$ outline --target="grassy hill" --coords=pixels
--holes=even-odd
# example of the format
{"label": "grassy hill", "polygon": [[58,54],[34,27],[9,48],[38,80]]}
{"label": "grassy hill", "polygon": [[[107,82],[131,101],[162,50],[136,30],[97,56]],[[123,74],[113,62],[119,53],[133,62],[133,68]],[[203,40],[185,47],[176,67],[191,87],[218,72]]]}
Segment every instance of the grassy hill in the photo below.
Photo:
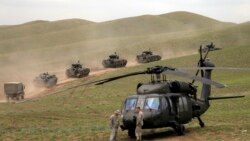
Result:
{"label": "grassy hill", "polygon": [[[225,27],[233,25],[234,24],[225,23],[206,18],[202,16],[189,13],[183,14],[185,12],[177,12],[164,15],[156,16],[147,15],[116,20],[112,21],[105,22],[93,24],[92,22],[81,20],[76,19],[59,21],[53,22],[48,22],[44,21],[28,23],[26,24],[8,27],[2,27],[0,31],[0,48],[28,48],[28,46],[39,48],[48,47],[48,46],[52,47],[56,46],[80,42],[88,40],[110,38],[133,36],[142,36],[154,34],[167,33],[181,31],[186,31],[202,29],[216,29],[222,26]],[[185,22],[183,18],[188,15],[194,21],[189,20]],[[180,18],[173,19],[174,15]]]}
{"label": "grassy hill", "polygon": [[[0,64],[1,68],[0,73],[0,84],[9,81],[22,81],[29,87],[34,77],[43,72],[51,72],[64,77],[64,71],[70,64],[79,60],[87,67],[94,69],[102,69],[101,61],[111,53],[116,52],[123,58],[128,59],[129,65],[135,65],[135,56],[145,50],[150,49],[164,58],[170,58],[188,55],[197,53],[197,48],[201,43],[213,41],[218,47],[225,47],[239,45],[249,45],[250,30],[249,23],[237,24],[221,22],[213,19],[192,13],[184,12],[175,12],[157,16],[147,15],[121,19],[98,23],[77,19],[73,19],[50,22],[48,21],[36,21],[14,26],[4,26],[0,27]],[[59,80],[64,78],[59,77]],[[1,92],[2,86],[0,85]]]}
{"label": "grassy hill", "polygon": [[[212,52],[209,57],[218,66],[241,67],[250,67],[250,23],[235,24],[223,22],[192,13],[184,12],[174,12],[161,15],[146,15],[98,23],[77,19],[73,19],[50,22],[46,21],[36,21],[14,26],[0,26],[0,91],[5,81],[23,81],[26,85],[26,90],[30,88],[32,80],[40,73],[48,71],[60,76],[59,80],[63,79],[65,69],[72,63],[79,60],[86,66],[92,69],[102,69],[101,60],[115,51],[123,58],[128,59],[130,66],[134,65],[135,55],[149,48],[156,53],[161,55],[165,58],[175,58],[152,63],[120,69],[100,75],[88,77],[48,91],[48,93],[64,90],[77,84],[139,70],[155,65],[186,66],[196,66],[198,55],[191,55],[197,53],[197,49],[201,43],[213,41],[217,46],[224,49],[220,51]],[[108,140],[109,133],[108,118],[113,111],[119,108],[125,97],[135,93],[136,83],[144,81],[149,81],[149,77],[137,76],[132,79],[126,78],[100,86],[79,87],[35,100],[17,104],[0,104],[0,140]],[[213,76],[214,80],[227,84],[228,88],[221,90],[216,89],[212,90],[214,96],[246,94],[246,98],[233,100],[213,101],[208,112],[202,117],[206,124],[206,128],[200,129],[196,120],[187,125],[187,135],[183,137],[176,137],[172,130],[164,129],[155,130],[156,134],[151,134],[151,131],[144,131],[144,138],[151,140],[155,139],[160,140],[168,139],[179,140],[248,140],[250,136],[249,115],[250,85],[249,72],[227,71],[215,71]],[[130,140],[125,132],[119,132],[119,140]],[[179,79],[170,75],[168,78]]]}
{"label": "grassy hill", "polygon": [[78,19],[69,19],[67,20],[63,20],[51,22],[47,21],[43,21],[39,20],[40,21],[34,21],[26,23],[20,25],[16,25],[4,27],[0,27],[0,40],[7,40],[13,38],[20,38],[28,36],[32,36],[40,34],[44,34],[52,32],[57,32],[62,30],[66,30],[89,24],[90,24],[94,23],[89,21]]}
{"label": "grassy hill", "polygon": [[[0,133],[0,138],[10,140],[108,140],[110,131],[108,125],[108,118],[113,111],[120,108],[123,101],[127,96],[135,93],[135,89],[138,82],[149,81],[149,76],[138,76],[131,78],[126,78],[100,86],[96,86],[92,85],[69,90],[35,100],[17,104],[1,104],[0,109]],[[198,122],[194,119],[193,122],[186,125],[187,131],[186,136],[179,137],[174,134],[171,129],[146,130],[143,134],[143,138],[149,140],[182,140],[186,139],[195,140],[248,140],[250,136],[249,132],[250,128],[249,123],[250,113],[248,109],[249,105],[250,95],[249,89],[250,85],[249,72],[229,71],[214,71],[213,76],[214,80],[227,84],[229,88],[221,89],[212,89],[213,96],[234,95],[247,95],[244,99],[227,100],[217,101],[212,101],[211,106],[207,113],[202,117],[206,124],[206,127],[202,129],[198,126]],[[250,63],[249,59],[250,53],[250,45],[246,46],[231,46],[219,51],[211,52],[209,57],[217,66],[250,67]],[[133,67],[119,69],[116,71],[108,72],[103,75],[90,77],[86,80],[82,79],[69,84],[56,90],[62,90],[77,84],[126,73],[142,69],[156,65],[166,65],[175,67],[182,66],[196,66],[198,55],[189,56],[166,60]],[[127,138],[127,133],[119,131],[119,140],[125,141],[133,139]],[[169,76],[168,78],[175,79],[179,78]]]}

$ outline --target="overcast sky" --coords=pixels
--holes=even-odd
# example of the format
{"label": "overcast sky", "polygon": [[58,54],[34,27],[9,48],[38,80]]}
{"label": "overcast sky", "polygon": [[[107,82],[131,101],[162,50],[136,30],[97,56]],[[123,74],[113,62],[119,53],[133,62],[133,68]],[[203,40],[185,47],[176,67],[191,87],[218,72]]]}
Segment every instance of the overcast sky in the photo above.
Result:
{"label": "overcast sky", "polygon": [[77,18],[98,22],[127,17],[149,14],[153,15],[162,14],[175,11],[187,11],[207,16],[221,21],[241,23],[243,22],[250,21],[250,0],[0,0],[0,25],[13,24],[18,24],[35,20],[47,20],[51,21],[64,19]]}

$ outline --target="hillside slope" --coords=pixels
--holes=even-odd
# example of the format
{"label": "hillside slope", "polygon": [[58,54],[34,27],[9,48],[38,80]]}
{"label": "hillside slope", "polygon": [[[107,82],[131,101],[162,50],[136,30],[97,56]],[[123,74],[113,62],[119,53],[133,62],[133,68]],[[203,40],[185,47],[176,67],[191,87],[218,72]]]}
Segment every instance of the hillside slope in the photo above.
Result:
{"label": "hillside slope", "polygon": [[[185,22],[183,22],[187,19],[183,19],[183,13],[177,12],[158,16],[145,15],[141,16],[121,19],[105,22],[92,24],[94,23],[91,22],[77,19],[52,22],[34,22],[21,25],[0,28],[0,48],[4,47],[13,48],[24,48],[28,46],[36,46],[40,48],[44,46],[55,46],[78,42],[86,40],[121,37],[132,36],[141,36],[154,34],[167,33],[177,32],[184,31],[190,31],[202,29],[213,30],[224,27],[230,26],[234,24],[232,24],[221,22],[208,18],[199,15],[188,13],[184,16],[189,15],[190,19]],[[174,17],[180,17],[178,18],[172,18]]]}
{"label": "hillside slope", "polygon": [[76,19],[68,19],[66,20],[61,20],[52,22],[46,21],[35,21],[19,25],[15,25],[11,26],[0,27],[0,41],[2,40],[6,40],[16,38],[22,38],[28,36],[32,36],[49,33],[53,32],[57,32],[63,30],[67,30],[81,26],[91,24],[93,24],[94,23],[86,20]]}
{"label": "hillside slope", "polygon": [[[3,27],[0,28],[0,44],[0,64],[1,68],[0,73],[0,84],[9,81],[20,81],[25,83],[27,87],[32,86],[32,80],[39,74],[45,72],[50,72],[63,77],[65,69],[78,60],[80,60],[84,67],[89,67],[93,70],[102,69],[101,61],[111,53],[116,51],[121,57],[128,60],[128,66],[136,65],[135,56],[145,50],[150,49],[164,58],[170,58],[188,55],[197,53],[197,49],[201,43],[213,41],[217,47],[224,48],[237,45],[250,45],[250,28],[249,23],[239,24],[224,23],[203,16],[185,12],[177,12],[173,13],[155,16],[148,15],[128,18],[99,23],[95,23],[87,21],[75,19],[52,22],[42,21],[36,21],[22,25]],[[0,85],[0,91],[2,92],[2,85]],[[60,77],[59,80],[66,79]],[[8,34],[5,34],[8,30]]]}

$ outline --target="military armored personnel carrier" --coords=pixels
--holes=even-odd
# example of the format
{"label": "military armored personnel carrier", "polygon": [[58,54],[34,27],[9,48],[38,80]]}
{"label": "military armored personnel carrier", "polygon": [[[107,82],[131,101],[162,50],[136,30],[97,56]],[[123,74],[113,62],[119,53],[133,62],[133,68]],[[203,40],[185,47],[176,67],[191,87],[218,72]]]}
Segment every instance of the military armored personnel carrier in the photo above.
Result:
{"label": "military armored personnel carrier", "polygon": [[51,75],[47,72],[45,73],[43,73],[36,77],[33,81],[34,85],[37,87],[43,87],[50,88],[56,85],[57,83],[57,77],[55,75]]}
{"label": "military armored personnel carrier", "polygon": [[13,100],[17,100],[24,99],[25,92],[24,91],[25,87],[23,83],[19,82],[6,82],[8,83],[4,83],[4,91],[6,98],[7,101],[11,100],[9,99]]}
{"label": "military armored personnel carrier", "polygon": [[143,51],[142,54],[136,56],[136,59],[138,63],[147,63],[155,61],[161,60],[161,56],[157,55],[153,55],[153,52],[149,50],[147,51]]}
{"label": "military armored personnel carrier", "polygon": [[68,78],[79,78],[84,77],[89,75],[90,69],[88,68],[83,68],[79,61],[77,63],[73,64],[72,64],[70,68],[66,69],[66,72],[65,73]]}
{"label": "military armored personnel carrier", "polygon": [[[210,44],[203,46],[202,45],[201,51],[202,53],[206,53],[208,51],[212,51],[221,50],[221,48],[214,47],[216,46],[213,44],[213,42],[210,43],[212,44]],[[199,51],[199,50],[198,49],[198,51]]]}
{"label": "military armored personnel carrier", "polygon": [[108,59],[103,60],[102,63],[105,69],[106,68],[114,68],[125,67],[127,63],[127,60],[125,59],[120,59],[118,55],[115,53],[111,55],[110,55]]}

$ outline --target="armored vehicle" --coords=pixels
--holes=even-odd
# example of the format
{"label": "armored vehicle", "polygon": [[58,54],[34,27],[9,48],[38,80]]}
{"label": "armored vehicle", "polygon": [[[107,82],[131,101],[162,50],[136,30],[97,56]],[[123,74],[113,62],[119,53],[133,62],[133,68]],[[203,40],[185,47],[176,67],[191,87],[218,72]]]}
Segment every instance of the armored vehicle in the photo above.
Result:
{"label": "armored vehicle", "polygon": [[34,85],[37,87],[43,87],[50,88],[56,85],[57,83],[57,77],[55,75],[51,75],[47,72],[48,73],[43,73],[36,77],[33,81]]}
{"label": "armored vehicle", "polygon": [[14,100],[24,99],[25,92],[24,91],[25,87],[23,83],[19,82],[6,82],[8,83],[4,83],[4,91],[7,101],[11,100],[9,99],[13,100],[16,99]]}
{"label": "armored vehicle", "polygon": [[66,73],[65,73],[68,78],[72,78],[71,77],[75,78],[79,78],[84,77],[89,75],[90,69],[88,68],[83,68],[79,61],[76,63],[71,65],[71,67],[66,70]]}
{"label": "armored vehicle", "polygon": [[[221,50],[221,48],[214,47],[216,46],[213,44],[213,42],[211,42],[211,44],[206,45],[205,47],[203,46],[201,50],[202,53],[206,53],[208,51],[212,51]],[[199,51],[199,50],[198,49],[198,51]]]}
{"label": "armored vehicle", "polygon": [[114,68],[125,67],[127,63],[127,60],[125,59],[120,59],[118,55],[115,53],[111,55],[110,55],[108,59],[103,60],[103,61],[102,63],[105,68]]}
{"label": "armored vehicle", "polygon": [[153,52],[149,50],[150,51],[143,51],[142,54],[136,56],[136,59],[138,63],[147,63],[155,61],[161,60],[161,56],[157,55],[153,55]]}

